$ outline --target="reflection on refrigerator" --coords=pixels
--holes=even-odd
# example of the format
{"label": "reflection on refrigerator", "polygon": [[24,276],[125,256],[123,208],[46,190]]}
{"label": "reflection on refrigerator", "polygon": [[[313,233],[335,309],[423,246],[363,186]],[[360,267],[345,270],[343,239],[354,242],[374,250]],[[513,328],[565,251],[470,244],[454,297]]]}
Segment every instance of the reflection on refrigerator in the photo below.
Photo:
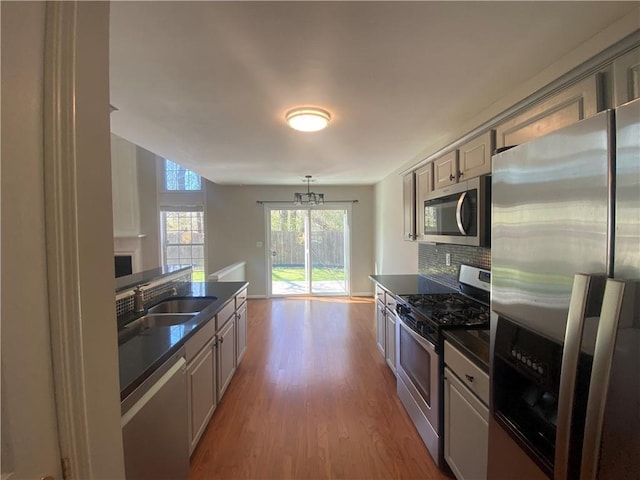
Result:
{"label": "reflection on refrigerator", "polygon": [[492,178],[492,300],[491,411],[488,478],[582,478],[638,478],[640,474],[640,332],[638,289],[640,278],[640,99],[494,156]]}

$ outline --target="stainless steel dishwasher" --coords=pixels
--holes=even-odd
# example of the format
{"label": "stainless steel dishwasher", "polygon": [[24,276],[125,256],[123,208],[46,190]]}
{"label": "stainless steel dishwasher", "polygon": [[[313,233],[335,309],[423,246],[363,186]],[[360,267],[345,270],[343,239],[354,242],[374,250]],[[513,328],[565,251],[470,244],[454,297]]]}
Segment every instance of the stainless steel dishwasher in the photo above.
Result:
{"label": "stainless steel dishwasher", "polygon": [[168,479],[175,480],[188,478],[189,468],[188,408],[187,401],[186,364],[183,348],[168,360],[121,403],[122,419],[122,428],[126,476],[127,480],[148,479]]}

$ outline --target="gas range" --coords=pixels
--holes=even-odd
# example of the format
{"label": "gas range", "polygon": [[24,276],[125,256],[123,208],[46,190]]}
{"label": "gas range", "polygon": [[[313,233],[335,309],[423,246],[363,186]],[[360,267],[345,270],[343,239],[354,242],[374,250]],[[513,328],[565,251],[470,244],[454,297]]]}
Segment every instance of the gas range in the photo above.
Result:
{"label": "gas range", "polygon": [[464,328],[489,328],[489,309],[490,275],[489,271],[463,265],[460,271],[460,291],[449,293],[431,293],[400,296],[396,309],[398,316],[414,331],[434,344],[438,350],[441,339],[441,331],[445,329]]}
{"label": "gas range", "polygon": [[430,453],[440,468],[444,468],[444,411],[440,406],[444,404],[444,359],[442,353],[444,346],[443,330],[489,328],[490,271],[461,264],[459,276],[459,292],[430,280],[420,287],[420,295],[401,295],[395,309],[397,314],[395,351],[398,395]]}

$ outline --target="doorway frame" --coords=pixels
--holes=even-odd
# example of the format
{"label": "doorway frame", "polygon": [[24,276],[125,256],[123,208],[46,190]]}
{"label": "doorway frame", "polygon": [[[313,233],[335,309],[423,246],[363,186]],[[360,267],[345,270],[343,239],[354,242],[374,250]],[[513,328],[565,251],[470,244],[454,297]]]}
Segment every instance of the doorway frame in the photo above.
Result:
{"label": "doorway frame", "polygon": [[46,4],[44,92],[44,177],[46,238],[52,366],[63,478],[123,478],[125,473],[121,430],[117,332],[113,284],[113,243],[111,189],[109,95],[109,2],[52,2]]}
{"label": "doorway frame", "polygon": [[[352,271],[351,267],[352,245],[351,246],[352,236],[351,232],[352,224],[352,202],[339,202],[321,205],[322,206],[297,206],[287,202],[279,203],[275,203],[264,204],[265,245],[265,272],[266,294],[266,298],[282,298],[290,296],[294,297],[301,296],[346,296],[351,297],[352,281],[351,282]],[[345,293],[313,293],[311,287],[312,278],[309,282],[309,292],[304,294],[274,295],[272,291],[271,246],[271,210],[282,210],[280,209],[295,210],[345,210],[347,217],[345,232],[345,265],[345,279],[347,286]],[[306,262],[308,262],[310,253],[305,251]]]}

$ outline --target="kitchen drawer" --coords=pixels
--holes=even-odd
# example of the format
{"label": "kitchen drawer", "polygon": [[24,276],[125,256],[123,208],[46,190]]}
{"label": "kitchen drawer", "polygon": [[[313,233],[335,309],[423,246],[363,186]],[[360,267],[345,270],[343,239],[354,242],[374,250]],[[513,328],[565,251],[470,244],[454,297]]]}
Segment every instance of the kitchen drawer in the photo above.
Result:
{"label": "kitchen drawer", "polygon": [[376,299],[384,304],[385,302],[385,290],[378,284],[376,284],[375,289],[375,297]]}
{"label": "kitchen drawer", "polygon": [[247,298],[247,290],[246,288],[239,292],[235,298],[235,307],[236,311],[238,309],[246,302]]}
{"label": "kitchen drawer", "polygon": [[489,376],[473,363],[462,353],[454,347],[447,341],[445,341],[444,356],[445,363],[469,389],[477,395],[487,406],[489,403]]}
{"label": "kitchen drawer", "polygon": [[391,294],[387,292],[385,296],[385,303],[387,308],[393,312],[395,312],[397,301]]}
{"label": "kitchen drawer", "polygon": [[209,320],[206,324],[191,337],[185,344],[185,357],[188,364],[193,359],[194,359],[198,353],[208,342],[213,336],[215,332],[215,323],[213,320]]}
{"label": "kitchen drawer", "polygon": [[228,321],[235,313],[235,302],[232,300],[227,303],[220,311],[217,315],[216,322],[217,322],[216,327],[216,331],[219,331]]}

